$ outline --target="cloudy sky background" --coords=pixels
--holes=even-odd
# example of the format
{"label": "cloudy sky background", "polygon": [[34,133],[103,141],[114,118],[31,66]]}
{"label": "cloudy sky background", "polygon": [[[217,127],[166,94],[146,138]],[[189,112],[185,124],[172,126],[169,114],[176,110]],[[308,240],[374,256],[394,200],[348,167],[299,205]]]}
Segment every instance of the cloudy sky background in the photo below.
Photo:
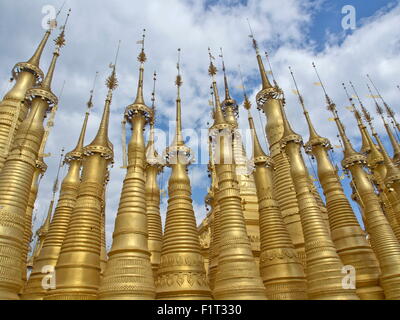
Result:
{"label": "cloudy sky background", "polygon": [[[110,131],[110,139],[115,147],[115,161],[107,194],[107,239],[110,243],[125,171],[122,166],[121,123],[124,108],[132,102],[136,93],[138,74],[137,55],[141,47],[135,43],[141,39],[142,29],[146,29],[146,55],[144,91],[147,104],[151,105],[152,73],[157,70],[157,126],[167,132],[174,129],[176,87],[174,83],[176,72],[177,48],[182,48],[181,69],[183,78],[182,97],[183,128],[199,132],[205,129],[210,119],[208,61],[207,46],[211,48],[216,59],[215,63],[220,70],[219,47],[223,47],[232,95],[240,104],[243,100],[238,67],[240,63],[248,93],[253,103],[253,113],[260,136],[266,118],[261,116],[262,126],[253,100],[260,87],[260,80],[246,18],[250,21],[261,50],[269,52],[277,81],[286,93],[288,117],[294,129],[307,140],[308,134],[297,98],[291,91],[294,87],[287,66],[293,66],[300,89],[319,133],[331,139],[332,144],[338,145],[337,130],[326,108],[321,88],[312,84],[317,81],[311,65],[312,60],[316,63],[330,95],[336,103],[350,137],[357,149],[361,144],[353,115],[343,107],[349,105],[340,83],[353,80],[366,106],[375,114],[372,99],[367,97],[366,72],[372,76],[388,103],[397,111],[400,96],[398,74],[400,67],[400,36],[399,32],[400,1],[329,0],[231,1],[180,0],[122,1],[67,0],[59,21],[63,21],[67,7],[72,7],[72,12],[66,34],[67,43],[61,52],[53,83],[53,90],[58,96],[64,81],[66,82],[56,118],[46,149],[53,156],[45,159],[49,167],[41,184],[35,211],[37,216],[35,228],[42,222],[51,198],[51,189],[56,174],[60,151],[64,146],[67,152],[74,147],[80,130],[95,72],[99,71],[86,142],[94,137],[100,119],[106,93],[104,82],[110,71],[108,65],[114,58],[118,41],[122,40],[117,69],[119,84],[113,98]],[[1,0],[0,5],[0,38],[2,42],[0,53],[0,95],[4,95],[11,85],[8,81],[11,69],[16,62],[28,60],[43,34],[42,21],[46,14],[42,9],[45,5],[61,6],[63,1],[35,0]],[[205,164],[195,164],[190,169],[195,213],[199,224],[206,214],[203,200],[209,183]],[[356,9],[356,29],[342,30],[342,7],[351,4]],[[42,70],[47,70],[54,45],[49,42],[41,61]],[[248,128],[246,112],[240,108],[240,128]],[[159,178],[163,189],[167,189],[169,169]],[[195,147],[196,159],[207,159],[208,148],[203,148],[203,155]],[[381,120],[376,116],[375,124],[379,133],[384,134]],[[162,216],[165,220],[167,197],[162,198]],[[342,158],[340,149],[335,149],[334,158],[338,164]],[[222,94],[222,74],[218,73],[218,83]],[[347,192],[349,182],[346,178],[343,182]],[[385,134],[385,142],[391,151]]]}

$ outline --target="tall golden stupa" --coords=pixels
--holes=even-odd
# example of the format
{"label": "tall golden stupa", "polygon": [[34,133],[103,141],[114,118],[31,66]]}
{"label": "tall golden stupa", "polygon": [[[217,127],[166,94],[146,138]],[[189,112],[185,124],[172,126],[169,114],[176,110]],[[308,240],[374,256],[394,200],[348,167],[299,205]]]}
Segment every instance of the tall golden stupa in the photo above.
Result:
{"label": "tall golden stupa", "polygon": [[[290,73],[309,134],[307,143],[293,128],[288,118],[288,108],[283,90],[265,68],[257,40],[251,35],[255,53],[254,66],[258,69],[260,90],[253,101],[248,97],[242,76],[243,108],[247,113],[248,127],[239,128],[239,105],[231,94],[222,48],[220,52],[222,75],[218,72],[210,47],[208,68],[204,65],[204,73],[210,75],[211,101],[211,124],[208,130],[208,170],[210,181],[205,203],[210,209],[208,215],[197,226],[190,175],[193,154],[183,134],[182,120],[190,111],[190,101],[180,98],[185,88],[181,70],[181,48],[177,63],[174,135],[164,152],[157,152],[156,112],[164,107],[155,102],[156,72],[150,105],[146,104],[147,90],[144,86],[146,55],[144,29],[138,59],[138,80],[135,98],[121,115],[123,126],[130,125],[129,143],[125,129],[123,135],[124,177],[110,250],[106,251],[105,238],[107,188],[115,152],[109,134],[113,94],[118,86],[116,57],[106,82],[107,91],[102,116],[94,140],[85,146],[85,141],[93,95],[92,88],[80,131],[74,132],[77,147],[62,156],[58,169],[65,165],[65,177],[57,177],[46,219],[36,233],[39,239],[32,253],[28,253],[33,233],[33,213],[38,194],[40,177],[46,174],[45,149],[59,104],[51,87],[61,49],[65,44],[68,13],[56,41],[46,76],[40,69],[41,57],[53,29],[46,31],[31,59],[16,64],[12,72],[14,84],[0,102],[0,300],[7,300],[272,300],[400,300],[400,144],[393,130],[400,130],[394,111],[385,101],[371,78],[368,86],[387,137],[377,133],[374,120],[351,83],[356,99],[344,88],[363,146],[356,150],[344,127],[340,107],[336,106],[313,63],[327,108],[332,115],[343,147],[342,170],[351,178],[350,185],[345,186],[330,155],[331,141],[318,134],[320,125],[314,120],[291,67]],[[161,199],[163,192],[158,179],[166,166],[170,172],[165,224],[161,218]],[[318,180],[322,191],[318,192],[305,161],[305,153],[316,159]],[[252,101],[266,122],[265,135],[257,132],[252,113]],[[240,129],[250,129],[252,152],[247,152]],[[360,208],[363,224],[359,223],[352,205],[354,199]],[[219,97],[218,82],[219,75],[224,85],[224,98]],[[354,190],[350,200],[345,192],[346,186]],[[56,185],[62,179],[58,199]],[[387,149],[383,141],[389,141],[391,148]]]}

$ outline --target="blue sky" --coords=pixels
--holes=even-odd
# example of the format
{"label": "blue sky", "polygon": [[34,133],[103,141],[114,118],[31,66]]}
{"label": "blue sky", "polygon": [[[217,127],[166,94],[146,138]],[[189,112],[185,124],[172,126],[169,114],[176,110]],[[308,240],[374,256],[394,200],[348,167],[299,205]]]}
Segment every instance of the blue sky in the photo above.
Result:
{"label": "blue sky", "polygon": [[[316,62],[329,93],[337,104],[349,136],[357,149],[361,144],[353,116],[344,108],[348,103],[340,84],[351,79],[359,90],[364,102],[374,115],[373,105],[365,86],[367,71],[373,77],[386,99],[395,108],[400,95],[397,88],[400,65],[400,36],[397,31],[400,18],[400,1],[330,0],[233,1],[153,0],[144,2],[119,0],[113,2],[93,0],[82,1],[68,0],[66,6],[73,8],[67,32],[67,46],[62,50],[53,83],[54,92],[59,93],[65,79],[66,83],[53,130],[45,150],[54,155],[46,160],[49,168],[42,181],[36,206],[37,221],[41,221],[46,212],[57,167],[59,151],[64,146],[68,151],[74,146],[84,116],[85,106],[96,70],[100,72],[94,99],[94,107],[88,126],[87,143],[93,138],[100,118],[106,92],[104,81],[109,73],[108,65],[114,56],[118,40],[122,41],[117,71],[119,86],[114,95],[110,129],[110,138],[115,147],[115,164],[111,171],[111,179],[108,188],[107,217],[107,240],[110,241],[125,171],[121,169],[121,135],[120,124],[124,108],[133,101],[136,90],[138,71],[137,55],[141,47],[135,44],[141,37],[142,28],[147,28],[146,49],[148,60],[145,66],[145,98],[149,106],[153,71],[157,69],[157,128],[174,131],[175,103],[176,49],[182,47],[181,68],[183,78],[182,97],[183,128],[199,131],[206,128],[210,121],[208,61],[207,46],[212,49],[217,67],[221,70],[221,63],[218,57],[219,47],[223,47],[232,96],[241,104],[242,98],[238,68],[240,63],[248,93],[253,103],[252,113],[260,136],[265,122],[263,114],[261,126],[255,107],[255,94],[259,91],[260,81],[254,51],[251,46],[246,18],[249,18],[262,52],[268,49],[276,78],[286,94],[288,117],[294,128],[307,141],[309,135],[296,98],[291,92],[293,85],[287,66],[292,66],[314,123],[320,134],[329,138],[334,145],[338,144],[336,126],[327,120],[331,116],[326,110],[321,89],[312,85],[316,80],[311,65],[312,60]],[[49,4],[59,8],[63,1],[2,0],[0,4],[0,37],[6,44],[0,54],[0,94],[4,94],[9,87],[10,68],[18,61],[25,61],[32,53],[43,33],[40,23],[43,18],[42,7]],[[190,170],[193,192],[193,203],[198,223],[205,217],[204,198],[209,183],[205,165],[192,165]],[[344,5],[353,5],[356,10],[356,30],[343,31],[341,21],[343,16],[341,12]],[[41,66],[46,71],[54,44],[50,42],[43,55]],[[375,116],[375,126],[391,152],[381,121]],[[239,120],[241,129],[248,129],[246,114],[241,106]],[[342,158],[340,149],[335,149],[335,160],[339,163]],[[163,198],[161,210],[164,220],[167,200]],[[216,79],[222,92],[222,76],[220,72]],[[168,169],[163,176],[163,189],[168,179]],[[343,185],[348,193],[348,180],[344,180]],[[72,132],[67,137],[64,132]]]}

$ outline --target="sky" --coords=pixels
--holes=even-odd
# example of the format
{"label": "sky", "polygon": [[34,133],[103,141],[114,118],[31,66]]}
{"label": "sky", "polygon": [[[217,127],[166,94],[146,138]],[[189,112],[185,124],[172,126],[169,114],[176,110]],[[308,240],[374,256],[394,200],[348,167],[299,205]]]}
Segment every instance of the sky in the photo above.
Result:
{"label": "sky", "polygon": [[[390,152],[392,152],[381,121],[375,113],[372,99],[368,97],[366,73],[370,74],[386,100],[397,111],[400,96],[398,74],[400,67],[400,35],[397,31],[400,18],[400,1],[373,0],[311,0],[249,1],[161,0],[139,1],[67,0],[58,20],[60,26],[69,7],[72,11],[66,33],[66,45],[61,51],[52,86],[54,93],[59,95],[65,81],[55,122],[46,147],[48,169],[42,180],[35,208],[35,229],[39,226],[47,210],[62,148],[69,152],[76,144],[96,70],[99,74],[94,93],[94,107],[90,117],[86,140],[87,144],[93,139],[99,123],[106,95],[105,80],[110,72],[109,65],[114,59],[119,39],[121,44],[117,67],[118,86],[113,97],[109,134],[115,148],[115,165],[111,168],[107,196],[107,243],[110,244],[123,181],[126,171],[122,169],[121,124],[124,108],[133,102],[136,92],[139,65],[136,59],[141,47],[136,42],[141,39],[142,30],[146,29],[145,49],[147,56],[145,67],[144,91],[146,103],[151,106],[151,93],[153,85],[153,71],[157,72],[156,95],[156,127],[167,133],[175,131],[175,85],[177,49],[181,47],[182,99],[182,116],[184,133],[203,133],[210,122],[210,79],[207,72],[209,61],[207,47],[211,48],[217,68],[221,71],[219,48],[223,49],[231,93],[240,105],[239,124],[242,129],[248,129],[247,115],[242,106],[243,94],[240,87],[239,64],[243,75],[246,89],[253,105],[252,111],[258,132],[261,137],[266,118],[256,110],[255,97],[261,86],[255,55],[249,36],[248,18],[261,52],[268,51],[276,80],[285,92],[287,114],[293,128],[307,141],[308,131],[296,95],[292,93],[294,87],[288,68],[292,67],[317,131],[330,139],[333,145],[339,145],[335,123],[328,120],[331,116],[326,109],[322,88],[314,85],[317,80],[311,64],[315,62],[329,94],[337,105],[348,134],[357,150],[360,146],[360,138],[353,115],[345,107],[349,105],[341,84],[350,80],[355,84],[364,103],[375,117],[375,126]],[[56,12],[64,1],[36,0],[1,0],[0,5],[0,96],[4,95],[11,86],[10,72],[15,63],[29,59],[44,33],[42,24],[47,18],[46,6],[53,6]],[[204,200],[209,185],[206,164],[208,149],[203,147],[201,154],[194,140],[189,139],[188,144],[193,147],[196,159],[203,159],[203,164],[193,164],[189,169],[193,195],[193,204],[198,224],[207,215]],[[41,61],[41,69],[46,71],[55,45],[49,40]],[[160,177],[161,188],[167,190],[169,168]],[[164,221],[167,205],[167,197],[163,196],[160,213]],[[338,165],[342,159],[341,150],[335,147],[333,157]],[[349,9],[355,16],[353,27],[347,30]],[[218,72],[217,79],[221,96],[223,91],[222,73]],[[349,194],[349,179],[343,179],[344,190]],[[312,175],[317,165],[306,159]],[[157,145],[161,153],[163,147],[160,135]],[[246,145],[247,154],[251,155],[251,145]],[[61,171],[61,180],[66,171],[65,166]],[[54,39],[60,30],[55,30],[52,35]]]}

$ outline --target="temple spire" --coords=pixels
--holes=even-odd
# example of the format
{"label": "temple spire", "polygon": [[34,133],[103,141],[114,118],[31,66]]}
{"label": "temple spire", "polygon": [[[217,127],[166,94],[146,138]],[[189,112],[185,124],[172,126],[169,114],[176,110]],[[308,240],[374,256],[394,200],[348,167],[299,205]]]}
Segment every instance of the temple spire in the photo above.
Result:
{"label": "temple spire", "polygon": [[208,70],[208,72],[212,79],[212,84],[214,99],[214,123],[215,125],[224,124],[226,123],[222,110],[217,86],[215,76],[217,72],[217,69],[213,63],[214,58],[211,53],[211,49],[209,47],[208,49],[210,64]]}
{"label": "temple spire", "polygon": [[181,109],[181,103],[180,92],[180,88],[183,82],[182,83],[182,78],[180,72],[180,54],[181,50],[179,47],[178,51],[177,72],[176,81],[175,79],[175,84],[177,87],[176,108],[176,133],[173,145],[183,145],[184,143],[182,135],[182,130]]}
{"label": "temple spire", "polygon": [[41,57],[52,31],[57,27],[57,19],[63,8],[65,4],[65,0],[64,2],[58,11],[54,19],[48,21],[48,27],[46,31],[43,36],[43,37],[31,58],[25,63],[18,63],[14,68],[12,73],[13,75],[12,79],[16,79],[18,72],[24,69],[31,70],[35,74],[36,78],[41,80],[43,78],[43,74],[39,67]]}
{"label": "temple spire", "polygon": [[254,159],[265,159],[267,156],[263,150],[260,143],[255,127],[253,118],[250,111],[251,107],[251,103],[248,98],[243,79],[242,74],[240,74],[241,78],[241,82],[243,90],[244,100],[243,104],[244,108],[248,111],[248,116],[249,126],[251,131],[253,143],[253,155]]}
{"label": "temple spire", "polygon": [[40,43],[32,57],[27,61],[29,63],[37,67],[39,67],[39,65],[42,53],[45,47],[49,37],[52,31],[52,28],[49,27],[45,33]]}
{"label": "temple spire", "polygon": [[36,233],[38,237],[38,238],[33,258],[33,262],[34,264],[36,258],[40,255],[45,240],[49,231],[51,220],[52,215],[54,206],[55,196],[58,190],[58,186],[60,170],[61,169],[63,165],[64,149],[62,149],[58,166],[57,174],[53,184],[51,201],[50,201],[46,217],[44,221]]}
{"label": "temple spire", "polygon": [[145,104],[143,96],[143,87],[144,63],[146,62],[147,58],[144,50],[145,38],[145,33],[146,29],[143,29],[142,40],[138,41],[137,40],[137,44],[141,44],[142,46],[141,51],[138,56],[138,61],[140,62],[139,75],[138,85],[136,98],[135,99],[134,104]]}
{"label": "temple spire", "polygon": [[39,67],[40,59],[49,37],[53,29],[57,28],[57,19],[62,10],[64,6],[66,1],[64,1],[62,5],[58,11],[54,20],[49,20],[48,23],[48,28],[45,33],[41,41],[33,55],[27,62],[28,63],[33,65],[37,67]]}
{"label": "temple spire", "polygon": [[226,71],[224,60],[222,46],[220,49],[220,55],[222,62],[222,67],[224,78],[225,96],[225,101],[227,101],[231,100],[231,96],[230,95],[228,83]]}
{"label": "temple spire", "polygon": [[272,88],[273,87],[270,82],[267,76],[261,56],[259,51],[258,44],[254,36],[254,34],[248,19],[247,19],[250,31],[250,35],[248,36],[252,39],[253,47],[256,52],[256,56],[258,64],[260,74],[262,82],[262,89]]}
{"label": "temple spire", "polygon": [[107,78],[106,83],[108,90],[107,96],[102,117],[97,134],[92,142],[89,146],[98,146],[103,147],[109,149],[113,149],[108,137],[109,124],[110,110],[110,106],[112,98],[113,91],[118,87],[118,81],[116,75],[116,65],[118,57],[120,46],[120,40],[118,46],[118,47],[114,64],[109,64],[112,71],[109,77]]}
{"label": "temple spire", "polygon": [[302,96],[299,90],[294,74],[290,66],[289,65],[289,70],[291,74],[296,90],[296,96],[297,94],[301,107],[302,105],[303,112],[305,116],[309,128],[309,132],[310,136],[309,139],[312,140],[310,139],[320,138],[313,125],[308,111],[305,106],[303,97]]}
{"label": "temple spire", "polygon": [[[377,93],[384,106],[388,116],[392,119],[392,125],[394,122],[394,124],[399,132],[400,130],[400,125],[397,121],[395,117],[395,114],[393,110],[386,102],[378,89],[374,83],[368,73],[367,75],[366,75],[369,80]],[[371,95],[375,100],[375,97],[372,93]]]}
{"label": "temple spire", "polygon": [[93,94],[95,86],[95,84],[98,74],[98,72],[96,72],[95,78],[92,89],[90,91],[90,95],[89,99],[87,103],[87,111],[86,111],[80,134],[76,146],[69,154],[81,154],[83,150],[84,146],[84,142],[86,133],[87,125],[90,113],[90,111],[93,107],[92,98],[93,100]]}
{"label": "temple spire", "polygon": [[158,155],[157,151],[155,149],[155,127],[154,129],[156,113],[155,100],[155,91],[157,75],[156,71],[154,71],[153,76],[153,88],[151,102],[152,100],[152,110],[153,114],[152,117],[149,122],[150,127],[149,136],[148,142],[146,148],[146,158],[147,162],[151,165],[154,165],[161,164]]}
{"label": "temple spire", "polygon": [[349,101],[351,105],[352,110],[351,110],[354,114],[357,121],[358,126],[360,130],[362,141],[361,153],[365,154],[369,153],[373,148],[375,153],[375,146],[371,140],[372,144],[370,142],[370,138],[367,131],[363,129],[365,128],[365,126],[362,120],[361,114],[354,103],[353,99],[350,95],[345,84],[346,83],[342,83],[343,88]]}
{"label": "temple spire", "polygon": [[383,114],[383,110],[382,107],[381,107],[373,94],[371,89],[369,85],[367,83],[367,87],[369,91],[371,96],[374,100],[376,108],[377,113],[379,114],[383,122],[391,143],[393,150],[393,159],[397,165],[400,161],[400,146],[396,139]]}
{"label": "temple spire", "polygon": [[332,112],[333,116],[338,128],[338,130],[342,139],[344,147],[345,157],[347,157],[351,155],[357,154],[352,145],[346,134],[344,127],[340,119],[335,105],[328,95],[324,85],[319,75],[318,71],[314,62],[312,62],[312,65],[316,74],[318,78],[324,93],[327,105],[327,109]]}
{"label": "temple spire", "polygon": [[224,77],[225,97],[221,104],[221,108],[224,114],[226,122],[230,124],[233,128],[237,128],[238,126],[237,120],[238,114],[238,107],[237,103],[230,95],[227,76],[226,71],[223,53],[222,48],[220,48],[220,53],[219,57],[221,58],[222,64],[222,68]]}
{"label": "temple spire", "polygon": [[53,56],[52,60],[48,69],[48,71],[41,85],[41,89],[47,90],[51,92],[51,85],[57,60],[60,54],[60,50],[65,44],[65,30],[69,17],[71,10],[70,8],[64,24],[61,28],[61,32],[57,38],[55,40],[56,47],[54,53],[53,51]]}

